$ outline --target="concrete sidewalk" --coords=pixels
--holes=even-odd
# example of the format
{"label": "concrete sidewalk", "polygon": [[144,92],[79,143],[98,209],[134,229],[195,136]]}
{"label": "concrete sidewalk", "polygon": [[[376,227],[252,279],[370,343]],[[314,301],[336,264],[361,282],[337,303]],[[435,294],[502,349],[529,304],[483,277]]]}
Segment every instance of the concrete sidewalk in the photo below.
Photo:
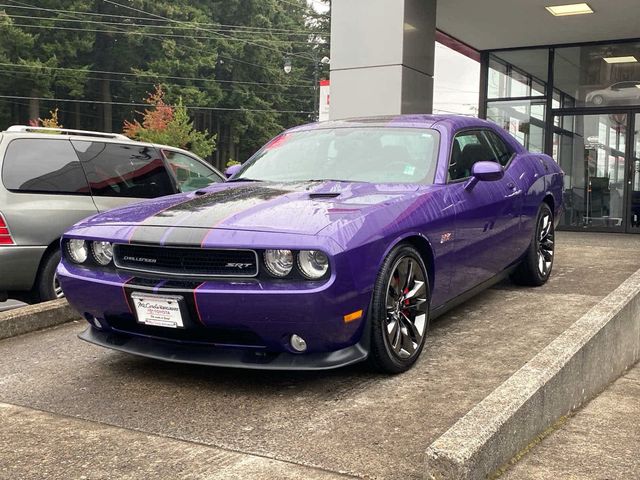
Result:
{"label": "concrete sidewalk", "polygon": [[[0,341],[0,402],[46,412],[51,416],[33,416],[33,430],[52,419],[76,417],[77,436],[62,435],[66,430],[50,430],[51,443],[61,434],[67,444],[57,455],[68,463],[57,463],[37,452],[26,428],[16,424],[12,433],[0,428],[0,450],[10,452],[24,445],[26,461],[20,462],[11,479],[23,477],[42,461],[52,478],[105,478],[91,472],[91,460],[100,446],[126,463],[133,454],[126,449],[132,430],[152,438],[164,438],[248,457],[274,458],[292,470],[314,466],[318,475],[349,474],[365,478],[400,479],[422,479],[426,447],[612,290],[640,267],[640,237],[617,235],[573,234],[562,232],[557,235],[558,250],[554,272],[548,284],[539,288],[524,288],[505,283],[470,300],[434,323],[421,359],[411,371],[399,376],[375,375],[361,365],[325,373],[239,371],[170,364],[133,357],[85,344],[75,337],[86,326],[73,323]],[[173,449],[148,450],[143,462],[131,457],[132,467],[153,473],[157,462],[167,462]],[[0,470],[14,466],[15,456],[0,456]],[[282,478],[278,472],[255,476],[248,469],[244,478]],[[123,439],[120,451],[112,448],[121,434]],[[109,426],[105,434],[93,434],[95,428]],[[106,459],[99,459],[104,468],[116,468]],[[68,450],[87,453],[74,458]],[[176,443],[177,457],[182,444]]]}
{"label": "concrete sidewalk", "polygon": [[0,424],[2,428],[2,441],[0,445],[0,479],[15,480],[68,479],[115,479],[126,480],[153,479],[222,480],[274,478],[285,480],[296,480],[302,478],[313,480],[336,480],[352,478],[335,473],[248,454],[243,454],[186,441],[163,437],[62,416],[22,407],[0,403]]}
{"label": "concrete sidewalk", "polygon": [[502,476],[500,480],[553,480],[557,479],[594,480],[637,480],[640,476],[640,365],[636,365],[624,376],[619,379],[556,430],[545,438]]}

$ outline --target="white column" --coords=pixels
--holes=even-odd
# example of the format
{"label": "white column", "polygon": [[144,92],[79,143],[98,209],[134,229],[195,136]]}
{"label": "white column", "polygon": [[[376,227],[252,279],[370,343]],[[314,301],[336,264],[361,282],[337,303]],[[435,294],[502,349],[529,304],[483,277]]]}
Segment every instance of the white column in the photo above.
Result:
{"label": "white column", "polygon": [[436,0],[332,0],[331,62],[331,119],[376,115],[393,115],[405,113],[431,113],[432,107],[435,38]]}

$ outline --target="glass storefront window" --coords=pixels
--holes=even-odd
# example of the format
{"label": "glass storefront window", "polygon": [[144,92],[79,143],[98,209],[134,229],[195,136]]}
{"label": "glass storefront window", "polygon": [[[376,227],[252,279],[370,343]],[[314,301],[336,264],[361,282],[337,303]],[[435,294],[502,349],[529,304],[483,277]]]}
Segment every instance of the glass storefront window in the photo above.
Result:
{"label": "glass storefront window", "polygon": [[577,106],[640,105],[640,42],[624,43],[561,48],[555,49],[554,68],[554,87],[566,94],[575,98]]}
{"label": "glass storefront window", "polygon": [[586,115],[562,116],[558,122],[564,128],[555,128],[554,141],[554,157],[565,173],[565,213],[561,223],[566,226],[581,227],[623,227],[625,157],[627,130],[627,116],[623,114],[599,115]]}
{"label": "glass storefront window", "polygon": [[493,99],[504,98],[544,96],[546,92],[546,83],[548,67],[548,49],[536,49],[532,50],[501,52],[490,54],[488,77],[488,98]]}
{"label": "glass storefront window", "polygon": [[543,152],[544,148],[545,106],[545,100],[519,100],[517,101],[502,101],[488,102],[487,107],[487,119],[492,121],[511,133],[524,147],[533,152]]}

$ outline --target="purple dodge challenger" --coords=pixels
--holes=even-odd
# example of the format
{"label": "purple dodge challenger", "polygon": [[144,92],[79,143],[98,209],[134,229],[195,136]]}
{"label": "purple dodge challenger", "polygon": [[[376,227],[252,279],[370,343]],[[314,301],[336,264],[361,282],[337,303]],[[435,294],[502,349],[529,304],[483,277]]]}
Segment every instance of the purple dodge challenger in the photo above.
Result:
{"label": "purple dodge challenger", "polygon": [[548,155],[528,153],[515,139],[490,122],[464,116],[407,115],[327,122],[302,126],[286,131],[257,152],[224,184],[214,184],[198,191],[161,198],[103,213],[75,225],[62,239],[63,258],[57,272],[68,301],[90,322],[80,339],[127,353],[176,362],[262,369],[329,369],[367,360],[379,370],[396,374],[410,368],[421,354],[430,320],[510,274],[518,284],[542,285],[550,276],[554,255],[554,229],[562,208],[563,172]]}

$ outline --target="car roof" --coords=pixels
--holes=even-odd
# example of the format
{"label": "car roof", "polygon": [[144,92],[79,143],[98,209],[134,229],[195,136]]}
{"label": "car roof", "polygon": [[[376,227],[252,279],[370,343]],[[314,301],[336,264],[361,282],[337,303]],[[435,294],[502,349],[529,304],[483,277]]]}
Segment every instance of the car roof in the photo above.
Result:
{"label": "car roof", "polygon": [[432,128],[436,123],[445,122],[453,129],[463,128],[467,128],[471,126],[486,127],[490,126],[495,128],[495,124],[475,117],[462,115],[418,114],[404,114],[406,115],[361,117],[341,120],[333,120],[308,124],[297,127],[287,130],[287,132],[292,132],[319,129],[371,127],[423,128]]}
{"label": "car roof", "polygon": [[33,127],[29,126],[15,125],[4,131],[0,132],[0,136],[5,136],[9,138],[59,139],[63,139],[87,141],[98,141],[106,143],[128,144],[134,146],[147,146],[162,149],[168,149],[194,157],[201,158],[192,152],[177,147],[133,140],[121,134],[67,129],[50,129],[42,127]]}

